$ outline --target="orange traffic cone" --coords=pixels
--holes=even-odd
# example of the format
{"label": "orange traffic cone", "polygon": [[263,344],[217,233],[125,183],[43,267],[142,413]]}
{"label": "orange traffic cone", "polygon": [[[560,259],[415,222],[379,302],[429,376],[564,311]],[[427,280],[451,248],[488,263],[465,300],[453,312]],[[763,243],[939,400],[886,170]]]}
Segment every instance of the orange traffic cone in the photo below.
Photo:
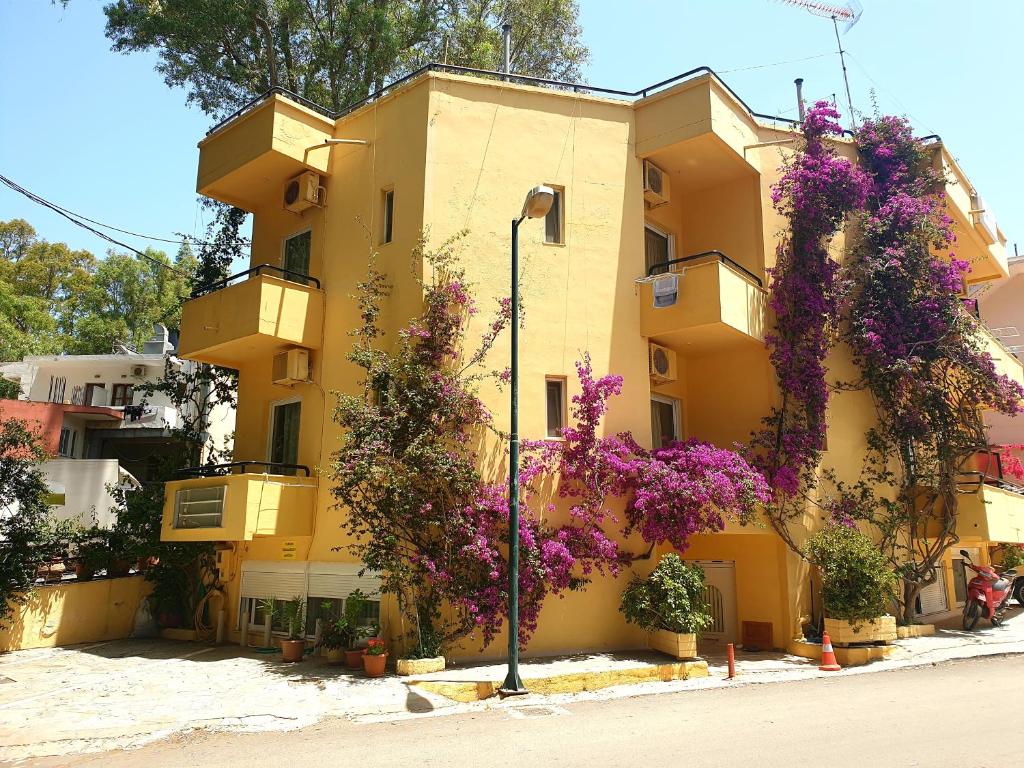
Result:
{"label": "orange traffic cone", "polygon": [[828,634],[823,632],[822,643],[822,663],[819,667],[819,670],[833,672],[842,670],[838,663]]}

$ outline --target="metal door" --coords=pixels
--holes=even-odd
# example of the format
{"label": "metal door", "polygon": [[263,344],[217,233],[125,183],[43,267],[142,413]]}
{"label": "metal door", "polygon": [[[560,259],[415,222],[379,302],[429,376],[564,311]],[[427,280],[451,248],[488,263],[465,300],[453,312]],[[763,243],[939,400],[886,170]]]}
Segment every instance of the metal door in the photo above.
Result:
{"label": "metal door", "polygon": [[736,608],[735,561],[699,560],[687,562],[701,566],[705,575],[705,597],[713,617],[713,624],[700,634],[700,641],[724,645],[729,642],[738,642]]}

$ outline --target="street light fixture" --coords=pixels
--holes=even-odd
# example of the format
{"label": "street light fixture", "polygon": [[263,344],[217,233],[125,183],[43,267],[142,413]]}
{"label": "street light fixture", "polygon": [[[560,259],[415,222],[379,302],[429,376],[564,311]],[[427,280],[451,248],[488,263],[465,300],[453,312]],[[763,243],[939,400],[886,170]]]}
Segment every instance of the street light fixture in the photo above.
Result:
{"label": "street light fixture", "polygon": [[520,216],[512,221],[511,258],[511,354],[510,377],[511,388],[509,495],[509,540],[508,671],[500,692],[503,695],[521,695],[527,693],[518,672],[519,578],[519,445],[518,422],[518,359],[519,301],[518,227],[526,218],[544,218],[550,210],[554,200],[554,190],[547,186],[536,186],[526,195]]}

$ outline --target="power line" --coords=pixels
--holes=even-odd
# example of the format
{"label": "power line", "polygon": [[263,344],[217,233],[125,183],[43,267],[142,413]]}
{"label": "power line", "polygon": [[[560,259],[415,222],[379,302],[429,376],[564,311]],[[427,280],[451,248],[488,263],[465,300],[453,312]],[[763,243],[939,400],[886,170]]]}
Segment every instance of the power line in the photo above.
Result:
{"label": "power line", "polygon": [[[90,223],[105,229],[112,230],[124,234],[152,241],[178,245],[194,245],[204,246],[213,244],[196,238],[189,238],[183,235],[187,239],[171,239],[140,233],[125,229],[96,220],[79,213],[70,210],[50,201],[45,201],[45,205],[59,213],[65,214]],[[31,199],[39,202],[44,199],[35,194]],[[235,241],[248,245],[248,240],[240,239]]]}
{"label": "power line", "polygon": [[14,191],[43,206],[55,212],[80,227],[113,244],[126,249],[140,257],[160,267],[191,278],[188,273],[149,255],[127,244],[113,238],[78,219],[75,214],[70,214],[60,207],[22,187],[7,177],[0,174],[0,182]]}
{"label": "power line", "polygon": [[719,74],[726,74],[785,65],[823,58],[835,55],[835,52],[827,52],[801,58],[756,65],[723,70],[715,70]]}

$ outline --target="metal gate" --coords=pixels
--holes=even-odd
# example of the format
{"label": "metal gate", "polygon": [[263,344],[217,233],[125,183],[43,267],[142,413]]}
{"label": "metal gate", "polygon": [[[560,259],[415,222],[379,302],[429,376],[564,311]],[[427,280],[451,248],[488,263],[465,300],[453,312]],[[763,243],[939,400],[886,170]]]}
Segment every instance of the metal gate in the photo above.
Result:
{"label": "metal gate", "polygon": [[948,605],[946,592],[944,568],[938,568],[936,581],[922,589],[918,596],[919,606],[919,613],[923,616],[946,612],[948,609]]}
{"label": "metal gate", "polygon": [[705,575],[704,597],[713,619],[712,625],[699,634],[701,641],[708,641],[722,644],[737,641],[735,561],[700,560],[687,562],[702,567]]}

